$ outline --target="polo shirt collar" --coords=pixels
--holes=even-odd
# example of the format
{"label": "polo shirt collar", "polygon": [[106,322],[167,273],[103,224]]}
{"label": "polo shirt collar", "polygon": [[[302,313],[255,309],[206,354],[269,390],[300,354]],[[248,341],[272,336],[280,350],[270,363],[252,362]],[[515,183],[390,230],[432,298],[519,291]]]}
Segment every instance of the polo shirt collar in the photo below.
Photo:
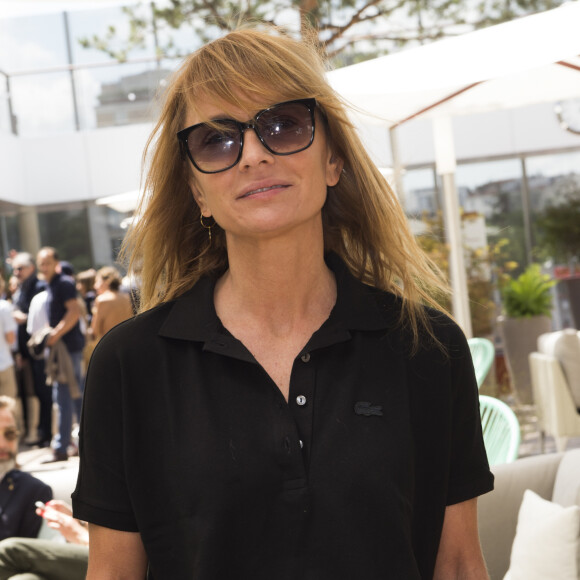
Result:
{"label": "polo shirt collar", "polygon": [[391,328],[398,323],[397,313],[401,309],[396,307],[397,299],[394,295],[381,291],[362,282],[353,276],[343,260],[335,252],[330,252],[325,257],[326,263],[335,275],[337,287],[337,300],[327,322],[351,330],[378,330]]}
{"label": "polo shirt collar", "polygon": [[[310,342],[310,349],[314,346],[312,342],[318,343],[317,335],[332,333],[337,339],[341,336],[346,339],[345,331],[356,330],[378,330],[391,328],[397,324],[399,308],[394,308],[398,299],[392,294],[381,292],[359,281],[352,275],[343,261],[339,256],[331,252],[325,256],[326,263],[335,275],[337,286],[337,301],[328,319],[313,336]],[[225,344],[231,339],[236,340],[223,326],[216,313],[214,305],[214,291],[216,280],[209,277],[202,277],[193,288],[175,300],[171,306],[168,315],[159,332],[161,336],[178,339],[219,344]]]}

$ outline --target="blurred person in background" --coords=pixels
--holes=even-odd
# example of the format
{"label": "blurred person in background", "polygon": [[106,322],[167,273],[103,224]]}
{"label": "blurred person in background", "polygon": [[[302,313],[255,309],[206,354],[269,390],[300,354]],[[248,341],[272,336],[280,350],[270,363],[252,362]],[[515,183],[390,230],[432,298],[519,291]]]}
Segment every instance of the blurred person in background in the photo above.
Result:
{"label": "blurred person in background", "polygon": [[76,275],[76,287],[79,294],[79,298],[83,303],[82,313],[84,320],[84,332],[86,341],[83,351],[83,363],[82,372],[84,377],[93,350],[96,343],[92,338],[90,330],[91,327],[93,307],[96,294],[94,286],[95,284],[96,271],[92,268],[87,270],[83,271]]}
{"label": "blurred person in background", "polygon": [[97,342],[113,327],[133,316],[133,309],[129,294],[121,290],[122,279],[117,269],[110,266],[98,269],[95,280],[95,289],[97,294],[93,306],[93,314],[90,332],[93,340]]}
{"label": "blurred person in background", "polygon": [[11,256],[11,265],[14,276],[19,280],[19,288],[13,296],[13,315],[18,325],[17,349],[15,357],[19,392],[22,402],[24,420],[27,434],[25,442],[30,445],[49,446],[51,438],[52,408],[52,391],[46,384],[44,360],[37,360],[31,357],[27,345],[30,335],[26,328],[30,305],[33,297],[45,290],[47,285],[45,281],[38,278],[33,257],[29,252],[18,252]]}
{"label": "blurred person in background", "polygon": [[[13,346],[15,345],[18,326],[13,316],[13,309],[11,304],[5,299],[0,299],[0,395],[8,396],[14,399],[18,399],[18,390],[14,366],[14,359],[12,353]],[[5,285],[4,279],[0,277],[0,294],[3,293]],[[19,411],[19,421],[21,414]]]}
{"label": "blurred person in background", "polygon": [[0,542],[0,580],[16,579],[21,580],[85,580],[88,562],[88,544],[89,538],[86,524],[72,517],[72,508],[66,503],[59,500],[52,500],[46,504],[46,508],[37,508],[36,513],[45,519],[49,527],[58,531],[67,543],[51,540],[39,539],[9,538]]}
{"label": "blurred person in background", "polygon": [[8,278],[8,281],[4,293],[4,298],[12,303],[15,296],[17,297],[19,289],[20,283],[17,276],[13,275]]}
{"label": "blurred person in background", "polygon": [[90,329],[92,315],[93,304],[96,297],[95,284],[96,271],[92,268],[81,272],[76,275],[76,287],[80,297],[84,300],[87,314],[87,325]]}
{"label": "blurred person in background", "polygon": [[1,509],[0,526],[0,540],[13,536],[33,538],[38,535],[42,522],[35,512],[35,502],[40,501],[45,503],[51,500],[53,496],[51,488],[43,482],[29,474],[18,469],[16,459],[18,448],[19,434],[14,413],[15,402],[12,398],[0,395],[0,505]]}
{"label": "blurred person in background", "polygon": [[61,267],[56,249],[51,247],[44,247],[37,253],[37,268],[48,283],[48,296],[47,305],[49,322],[51,329],[46,340],[46,346],[52,349],[60,348],[59,341],[64,347],[62,355],[69,355],[72,371],[66,380],[57,380],[53,386],[53,401],[57,403],[59,410],[59,431],[55,441],[53,458],[47,461],[66,461],[68,457],[68,448],[71,442],[73,407],[77,417],[80,417],[83,384],[81,372],[82,354],[86,339],[80,329],[81,308],[79,303],[74,279],[61,272]]}

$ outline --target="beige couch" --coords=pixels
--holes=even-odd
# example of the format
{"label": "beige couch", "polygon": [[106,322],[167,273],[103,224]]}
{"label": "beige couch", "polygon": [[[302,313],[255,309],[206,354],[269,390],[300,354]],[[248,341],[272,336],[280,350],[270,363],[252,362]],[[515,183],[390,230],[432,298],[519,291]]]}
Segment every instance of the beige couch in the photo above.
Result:
{"label": "beige couch", "polygon": [[580,449],[575,449],[562,453],[544,454],[520,459],[512,463],[493,466],[492,470],[495,475],[495,491],[479,497],[478,504],[479,528],[482,547],[487,566],[492,580],[502,580],[510,565],[511,547],[515,536],[519,510],[524,491],[529,488],[543,498],[567,507],[573,505],[580,505]]}

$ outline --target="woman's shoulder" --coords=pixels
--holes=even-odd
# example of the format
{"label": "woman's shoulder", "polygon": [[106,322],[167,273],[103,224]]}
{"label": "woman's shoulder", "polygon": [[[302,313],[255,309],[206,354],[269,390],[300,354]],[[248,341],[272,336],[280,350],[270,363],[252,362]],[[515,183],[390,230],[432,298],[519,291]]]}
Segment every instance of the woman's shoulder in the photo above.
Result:
{"label": "woman's shoulder", "polygon": [[[417,316],[419,345],[423,345],[428,351],[433,346],[445,349],[451,347],[455,349],[457,345],[466,345],[466,338],[464,332],[455,320],[448,313],[430,306],[419,304],[416,311]],[[368,286],[370,294],[381,310],[389,311],[393,320],[398,321],[396,325],[400,332],[409,333],[409,340],[412,331],[408,315],[403,298],[392,292]]]}
{"label": "woman's shoulder", "polygon": [[97,295],[94,299],[95,303],[102,304],[102,303],[115,301],[121,293],[112,291],[111,290],[107,290],[101,294]]}
{"label": "woman's shoulder", "polygon": [[140,343],[146,342],[148,338],[152,338],[156,336],[164,322],[174,302],[170,301],[159,305],[151,309],[138,314],[121,322],[115,326],[99,341],[98,346],[102,348],[107,347],[117,349],[125,345],[133,344],[137,341]]}

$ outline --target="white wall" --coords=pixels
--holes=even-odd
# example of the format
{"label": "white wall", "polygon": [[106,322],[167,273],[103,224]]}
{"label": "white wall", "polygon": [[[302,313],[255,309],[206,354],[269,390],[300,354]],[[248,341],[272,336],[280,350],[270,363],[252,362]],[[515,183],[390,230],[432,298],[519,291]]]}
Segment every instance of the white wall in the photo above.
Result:
{"label": "white wall", "polygon": [[[580,147],[580,136],[569,133],[560,128],[554,110],[553,104],[540,104],[517,109],[507,110],[453,118],[453,125],[456,155],[458,160],[503,155],[514,155],[570,147]],[[420,119],[408,122],[397,129],[400,156],[403,166],[430,163],[434,161],[434,151],[432,121],[428,119]],[[379,165],[386,166],[391,165],[391,154],[387,129],[375,126],[371,127],[360,127],[359,133],[374,159]]]}
{"label": "white wall", "polygon": [[20,140],[9,134],[0,134],[0,199],[20,203],[24,195],[25,188],[24,179],[24,158],[21,140]]}
{"label": "white wall", "polygon": [[[139,189],[142,151],[151,129],[149,123],[32,138],[17,138],[10,135],[0,135],[0,199],[26,205],[34,205],[88,200]],[[501,111],[453,119],[456,155],[458,160],[499,155],[511,155],[569,147],[580,147],[580,136],[568,133],[559,127],[552,104],[541,104],[513,110]],[[433,162],[434,154],[432,122],[427,119],[411,121],[398,129],[400,154],[403,166]],[[391,155],[388,131],[377,126],[361,128],[362,139],[377,164],[383,167],[391,165]]]}
{"label": "white wall", "polygon": [[142,124],[80,132],[50,135],[34,138],[17,138],[10,135],[0,137],[0,157],[3,161],[0,171],[0,199],[26,205],[35,205],[89,200],[137,189],[139,185],[142,151],[152,127],[147,124]]}

